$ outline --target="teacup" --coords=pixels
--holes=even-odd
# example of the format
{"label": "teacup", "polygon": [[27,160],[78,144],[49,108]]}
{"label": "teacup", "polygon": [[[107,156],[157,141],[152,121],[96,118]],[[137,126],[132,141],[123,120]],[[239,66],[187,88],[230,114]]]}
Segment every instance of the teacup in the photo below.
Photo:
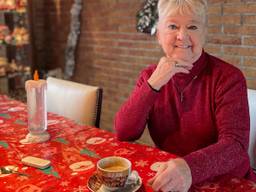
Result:
{"label": "teacup", "polygon": [[109,191],[111,191],[124,187],[126,183],[131,172],[131,162],[127,159],[122,157],[116,156],[109,156],[111,157],[106,157],[102,159],[100,159],[97,163],[97,172],[101,179],[105,189]]}

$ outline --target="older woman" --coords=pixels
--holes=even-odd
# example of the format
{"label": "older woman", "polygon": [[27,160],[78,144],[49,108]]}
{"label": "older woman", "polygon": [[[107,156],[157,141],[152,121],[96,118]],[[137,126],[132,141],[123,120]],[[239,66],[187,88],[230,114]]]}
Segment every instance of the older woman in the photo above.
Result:
{"label": "older woman", "polygon": [[227,174],[234,176],[256,179],[249,165],[249,158],[247,153],[249,134],[249,118],[246,82],[240,70],[229,64],[203,51],[206,33],[206,16],[207,4],[206,0],[159,0],[158,6],[159,16],[157,38],[165,54],[160,60],[158,65],[151,65],[142,71],[133,92],[126,103],[122,106],[115,119],[115,129],[120,140],[136,140],[141,136],[147,123],[150,134],[157,147],[168,152],[177,154],[180,158],[171,160],[163,164],[155,177],[150,180],[152,187],[155,191],[187,191],[191,185],[220,175]]}

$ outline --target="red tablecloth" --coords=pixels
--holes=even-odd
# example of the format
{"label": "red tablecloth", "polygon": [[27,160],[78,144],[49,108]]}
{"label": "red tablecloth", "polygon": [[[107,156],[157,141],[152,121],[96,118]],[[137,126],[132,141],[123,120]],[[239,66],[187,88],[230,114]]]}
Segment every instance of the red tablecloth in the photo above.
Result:
{"label": "red tablecloth", "polygon": [[[22,144],[18,141],[25,138],[28,132],[27,127],[27,118],[26,105],[18,101],[12,100],[5,96],[0,96],[0,166],[16,166],[18,171],[26,173],[29,177],[14,174],[6,175],[0,174],[0,192],[12,191],[21,192],[48,192],[52,191],[57,192],[67,191],[74,192],[88,192],[87,183],[88,179],[96,170],[95,164],[100,158],[113,155],[121,156],[127,158],[132,162],[133,170],[137,170],[142,179],[143,185],[139,191],[153,191],[147,184],[147,180],[155,175],[159,163],[175,157],[174,155],[164,152],[154,148],[136,144],[118,141],[112,133],[92,127],[79,125],[68,119],[52,114],[48,114],[48,131],[51,136],[49,141],[39,144]],[[193,186],[190,191],[197,192],[235,192],[256,191],[256,184],[248,180],[235,178],[221,177],[210,182],[206,182],[200,185]],[[30,155],[35,156],[51,160],[51,167],[44,170],[41,170],[31,167],[24,166],[21,162],[21,158]]]}

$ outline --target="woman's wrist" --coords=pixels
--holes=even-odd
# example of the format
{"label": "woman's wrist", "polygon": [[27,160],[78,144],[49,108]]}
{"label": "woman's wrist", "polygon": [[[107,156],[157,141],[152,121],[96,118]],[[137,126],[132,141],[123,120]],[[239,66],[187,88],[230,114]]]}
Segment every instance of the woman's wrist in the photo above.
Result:
{"label": "woman's wrist", "polygon": [[148,84],[151,89],[156,92],[160,92],[160,88],[157,88],[154,86],[148,81],[147,82]]}

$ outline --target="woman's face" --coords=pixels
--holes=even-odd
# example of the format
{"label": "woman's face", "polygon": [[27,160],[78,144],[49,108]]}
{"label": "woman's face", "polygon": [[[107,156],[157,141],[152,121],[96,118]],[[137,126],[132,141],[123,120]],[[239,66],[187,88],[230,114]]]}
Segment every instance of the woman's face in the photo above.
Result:
{"label": "woman's face", "polygon": [[167,57],[175,58],[187,61],[193,63],[199,58],[202,52],[204,42],[205,42],[206,29],[204,19],[200,17],[193,14],[189,14],[185,15],[176,14],[176,15],[169,16],[160,18],[158,26],[158,30],[157,34],[158,40],[164,51]]}

